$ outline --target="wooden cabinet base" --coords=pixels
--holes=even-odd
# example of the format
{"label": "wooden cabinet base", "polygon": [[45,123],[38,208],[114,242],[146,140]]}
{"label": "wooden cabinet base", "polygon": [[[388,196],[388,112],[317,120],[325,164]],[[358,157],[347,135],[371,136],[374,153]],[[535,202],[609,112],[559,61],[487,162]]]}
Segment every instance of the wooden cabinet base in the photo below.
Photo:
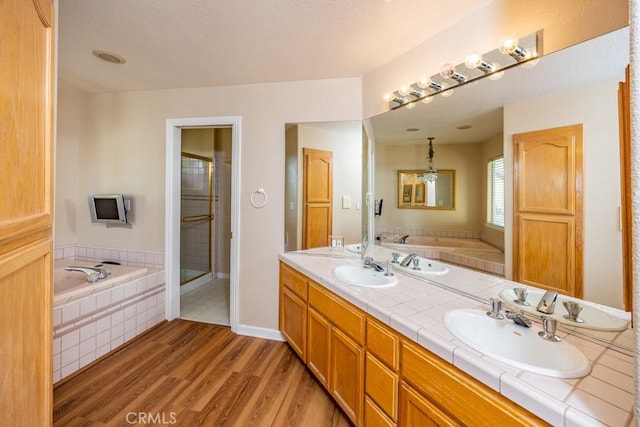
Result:
{"label": "wooden cabinet base", "polygon": [[418,427],[472,425],[535,426],[548,424],[487,386],[415,343],[407,340],[389,327],[290,267],[281,263],[280,306],[280,328],[286,339],[355,425],[376,426],[414,426]]}

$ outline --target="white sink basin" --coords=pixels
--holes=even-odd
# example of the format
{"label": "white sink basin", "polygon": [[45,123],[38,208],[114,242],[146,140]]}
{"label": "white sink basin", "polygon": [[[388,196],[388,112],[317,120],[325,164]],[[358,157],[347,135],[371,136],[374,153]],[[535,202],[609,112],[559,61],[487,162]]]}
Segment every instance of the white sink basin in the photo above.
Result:
{"label": "white sink basin", "polygon": [[[420,275],[435,276],[439,276],[446,275],[450,270],[442,263],[420,257],[416,257],[419,261],[417,268],[414,264],[413,259],[408,267],[403,267],[398,264],[394,264],[399,268],[405,271]],[[405,257],[400,257],[398,262],[402,262]]]}
{"label": "white sink basin", "polygon": [[460,309],[447,312],[444,317],[444,323],[447,329],[459,340],[489,357],[524,370],[543,375],[560,378],[580,378],[590,373],[591,367],[589,360],[575,347],[565,341],[553,342],[547,341],[538,336],[540,326],[535,324],[530,328],[519,326],[512,321],[507,319],[499,320],[489,317],[482,310]]}
{"label": "white sink basin", "polygon": [[[611,331],[622,331],[628,328],[629,321],[625,319],[612,315],[597,305],[592,303],[563,295],[558,295],[555,306],[554,313],[549,316],[555,319],[559,322],[568,326],[580,327],[594,330]],[[538,303],[544,294],[544,291],[540,290],[527,288],[527,301],[530,305],[524,306],[514,303],[517,298],[512,289],[503,290],[500,294],[500,298],[510,305],[518,309],[537,315],[542,315],[536,309]],[[568,313],[562,304],[565,300],[577,302],[584,308],[578,316],[585,322],[579,323],[567,319],[563,316]]]}
{"label": "white sink basin", "polygon": [[385,276],[385,272],[378,272],[371,268],[365,268],[362,266],[342,265],[334,269],[333,273],[336,278],[351,285],[376,288],[391,287],[398,283],[396,276]]}
{"label": "white sink basin", "polygon": [[361,243],[354,243],[356,244],[351,244],[345,245],[346,250],[353,253],[361,254],[362,252],[362,247]]}

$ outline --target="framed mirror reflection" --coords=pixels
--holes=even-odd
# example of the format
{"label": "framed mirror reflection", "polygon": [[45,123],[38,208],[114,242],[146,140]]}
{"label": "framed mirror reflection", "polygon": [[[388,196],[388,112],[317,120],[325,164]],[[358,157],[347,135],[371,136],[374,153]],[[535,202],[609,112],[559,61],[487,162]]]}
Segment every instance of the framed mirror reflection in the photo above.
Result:
{"label": "framed mirror reflection", "polygon": [[398,170],[397,174],[398,192],[398,208],[403,209],[423,209],[446,210],[455,210],[456,190],[456,171],[448,169],[446,170],[438,170],[436,179],[432,182],[420,179],[420,176],[424,174],[425,170]]}

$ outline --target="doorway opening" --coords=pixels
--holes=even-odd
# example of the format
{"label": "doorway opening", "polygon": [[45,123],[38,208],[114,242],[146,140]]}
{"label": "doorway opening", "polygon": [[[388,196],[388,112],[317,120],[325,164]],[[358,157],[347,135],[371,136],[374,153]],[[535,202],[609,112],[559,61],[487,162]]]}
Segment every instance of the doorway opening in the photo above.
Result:
{"label": "doorway opening", "polygon": [[236,188],[238,188],[239,118],[235,117],[213,118],[167,119],[166,196],[166,224],[165,262],[167,278],[167,318],[171,320],[180,317],[185,319],[230,326],[234,331],[237,323],[237,238],[237,205]]}

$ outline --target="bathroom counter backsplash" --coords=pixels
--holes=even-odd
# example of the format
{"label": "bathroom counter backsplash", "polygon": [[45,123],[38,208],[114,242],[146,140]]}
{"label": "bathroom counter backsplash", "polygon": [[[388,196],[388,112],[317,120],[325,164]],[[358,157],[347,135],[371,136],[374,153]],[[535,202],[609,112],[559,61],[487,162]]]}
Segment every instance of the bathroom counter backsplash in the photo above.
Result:
{"label": "bathroom counter backsplash", "polygon": [[[400,282],[391,288],[372,289],[344,284],[334,277],[333,270],[338,266],[346,264],[361,265],[360,257],[354,254],[329,252],[324,248],[280,254],[280,259],[402,334],[555,426],[624,426],[633,424],[634,392],[633,359],[631,355],[561,331],[557,334],[582,351],[592,364],[592,372],[585,377],[576,379],[560,379],[536,374],[507,365],[480,353],[455,338],[444,325],[442,320],[445,313],[454,309],[469,308],[487,311],[489,298],[498,296],[501,291],[523,285],[494,276],[448,264],[449,274],[438,278],[439,283],[460,290],[457,292],[396,271]],[[632,347],[633,337],[631,330],[613,334],[614,340]],[[373,258],[391,259],[383,248],[373,246]],[[463,293],[473,293],[473,298]],[[607,338],[613,337],[609,331]]]}

